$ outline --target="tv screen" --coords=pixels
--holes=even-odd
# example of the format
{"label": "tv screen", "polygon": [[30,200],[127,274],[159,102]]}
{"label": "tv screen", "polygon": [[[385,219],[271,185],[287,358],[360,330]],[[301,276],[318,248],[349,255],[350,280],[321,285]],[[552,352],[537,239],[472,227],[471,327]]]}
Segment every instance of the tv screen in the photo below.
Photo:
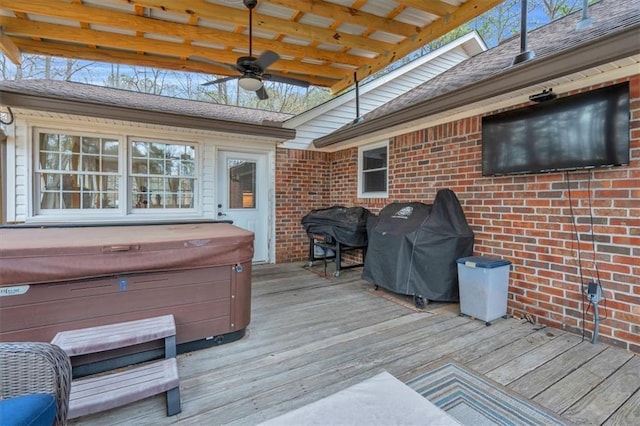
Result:
{"label": "tv screen", "polygon": [[629,127],[630,115],[628,82],[595,90],[590,92],[569,96],[482,118],[482,175],[489,176],[512,174],[536,173],[585,168],[625,165],[629,163]]}

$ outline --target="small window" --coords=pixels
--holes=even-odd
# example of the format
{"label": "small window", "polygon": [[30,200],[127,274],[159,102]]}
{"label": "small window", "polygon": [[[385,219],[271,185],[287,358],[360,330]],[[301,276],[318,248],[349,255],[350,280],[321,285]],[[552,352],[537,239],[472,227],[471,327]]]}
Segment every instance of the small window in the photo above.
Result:
{"label": "small window", "polygon": [[388,155],[388,141],[359,148],[358,196],[362,198],[370,198],[387,197],[388,163],[387,159]]}

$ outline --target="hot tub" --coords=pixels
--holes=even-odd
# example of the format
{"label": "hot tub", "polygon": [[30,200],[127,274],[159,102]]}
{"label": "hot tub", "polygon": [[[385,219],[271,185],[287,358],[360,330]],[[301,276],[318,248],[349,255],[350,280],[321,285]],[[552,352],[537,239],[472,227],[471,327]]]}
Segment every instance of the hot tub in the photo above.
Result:
{"label": "hot tub", "polygon": [[[253,255],[253,233],[228,223],[198,222],[199,223],[97,226],[4,227],[0,229],[0,341],[50,341],[58,331],[94,326],[169,314],[174,314],[179,352],[234,340],[243,336],[250,319],[251,279],[251,262]],[[78,363],[94,362],[91,357]]]}

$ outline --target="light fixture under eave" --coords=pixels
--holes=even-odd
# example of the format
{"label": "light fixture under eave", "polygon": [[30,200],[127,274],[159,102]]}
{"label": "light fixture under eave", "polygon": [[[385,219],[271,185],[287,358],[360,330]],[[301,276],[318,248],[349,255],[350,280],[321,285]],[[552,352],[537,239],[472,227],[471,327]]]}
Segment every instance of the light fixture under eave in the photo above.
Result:
{"label": "light fixture under eave", "polygon": [[548,101],[553,100],[557,97],[557,94],[552,91],[552,87],[548,89],[543,91],[539,93],[529,96],[529,100],[533,102],[539,103]]}
{"label": "light fixture under eave", "polygon": [[239,78],[238,82],[239,86],[245,90],[250,91],[257,91],[263,87],[263,83],[259,78],[253,77],[244,76],[244,77]]}

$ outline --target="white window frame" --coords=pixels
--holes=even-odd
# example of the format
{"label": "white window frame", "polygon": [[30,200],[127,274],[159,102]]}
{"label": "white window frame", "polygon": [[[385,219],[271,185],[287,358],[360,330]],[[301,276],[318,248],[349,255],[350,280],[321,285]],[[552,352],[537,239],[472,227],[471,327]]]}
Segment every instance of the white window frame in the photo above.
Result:
{"label": "white window frame", "polygon": [[[32,138],[30,149],[32,159],[29,177],[29,188],[31,204],[29,220],[34,221],[58,221],[62,222],[97,221],[109,220],[114,221],[131,219],[140,220],[148,219],[167,220],[191,219],[202,216],[202,195],[200,191],[203,169],[203,160],[204,150],[201,143],[195,140],[171,139],[163,139],[145,136],[125,135],[119,132],[96,132],[81,128],[75,129],[66,128],[62,129],[51,127],[34,127],[31,132]],[[37,178],[40,148],[39,147],[40,135],[49,133],[72,135],[72,136],[106,138],[117,140],[120,145],[120,151],[118,155],[118,176],[119,180],[118,191],[119,203],[117,208],[105,209],[42,209],[40,201],[40,182]],[[193,208],[132,209],[131,166],[132,142],[142,142],[154,142],[166,144],[181,144],[193,146],[195,150],[195,179],[193,191]]]}
{"label": "white window frame", "polygon": [[[358,150],[358,198],[388,198],[389,160],[389,140],[379,142],[359,147]],[[387,161],[386,172],[385,191],[367,192],[364,191],[364,175],[365,171],[363,170],[364,164],[364,153],[381,147],[385,147],[387,151]]]}
{"label": "white window frame", "polygon": [[[33,209],[31,218],[36,219],[69,221],[67,220],[86,220],[113,219],[126,216],[127,211],[126,206],[122,204],[121,200],[126,196],[127,189],[125,184],[123,167],[126,165],[126,153],[127,149],[126,144],[126,139],[120,135],[105,133],[100,133],[82,130],[45,128],[46,127],[37,127],[33,129],[32,153],[33,151],[33,167],[30,178],[32,182],[31,186],[32,196],[32,203]],[[37,177],[39,170],[39,160],[40,150],[39,146],[41,134],[63,134],[72,136],[101,138],[106,139],[112,139],[118,141],[120,147],[118,155],[118,177],[119,181],[118,190],[118,194],[119,204],[117,208],[105,209],[42,209],[40,199],[41,190],[40,185],[40,181]]]}
{"label": "white window frame", "polygon": [[[191,141],[177,140],[164,140],[156,138],[129,136],[126,145],[126,174],[125,172],[126,200],[128,214],[135,216],[142,215],[155,217],[156,216],[164,217],[165,216],[178,217],[185,213],[191,216],[200,211],[201,200],[199,196],[199,187],[202,174],[202,163],[200,159],[202,155],[202,151],[199,144]],[[190,208],[163,208],[159,209],[149,208],[135,208],[132,201],[133,174],[132,167],[132,146],[134,142],[151,143],[155,143],[171,145],[189,145],[194,147],[195,155],[195,159],[194,164],[196,169],[192,194],[194,207]]]}

